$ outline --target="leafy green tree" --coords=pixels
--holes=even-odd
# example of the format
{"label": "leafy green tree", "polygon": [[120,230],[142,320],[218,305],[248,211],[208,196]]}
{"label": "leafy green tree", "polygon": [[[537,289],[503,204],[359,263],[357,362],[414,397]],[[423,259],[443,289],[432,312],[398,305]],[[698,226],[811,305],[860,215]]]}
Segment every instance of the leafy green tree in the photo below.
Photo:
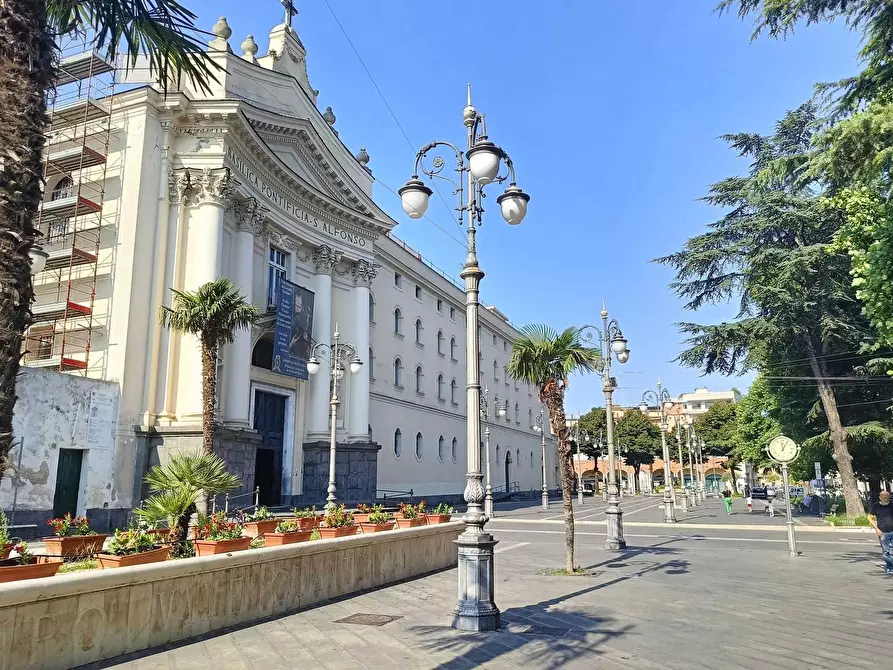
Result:
{"label": "leafy green tree", "polygon": [[137,516],[152,523],[166,521],[171,529],[170,540],[176,556],[188,554],[186,541],[190,519],[197,511],[197,503],[201,496],[232,491],[240,487],[240,479],[235,475],[227,472],[225,462],[215,454],[194,454],[185,453],[174,455],[166,465],[154,465],[144,478],[150,489],[150,494],[141,507],[135,510]]}
{"label": "leafy green tree", "polygon": [[752,160],[749,174],[728,178],[713,185],[705,201],[725,210],[721,218],[709,225],[708,231],[689,240],[681,251],[657,260],[675,269],[676,279],[671,286],[693,311],[707,304],[737,300],[740,312],[734,321],[710,325],[680,323],[689,347],[678,358],[684,364],[711,373],[735,374],[759,367],[772,369],[772,376],[805,378],[815,383],[849,508],[858,509],[859,494],[838,406],[837,391],[829,372],[829,359],[872,335],[851,286],[849,256],[833,252],[832,244],[845,219],[844,212],[821,198],[819,185],[798,177],[764,171],[771,162],[802,156],[808,152],[817,120],[815,105],[806,104],[786,114],[770,136],[742,133],[724,137],[740,154]]}
{"label": "leafy green tree", "polygon": [[660,429],[652,423],[644,414],[637,410],[631,410],[625,412],[621,418],[616,422],[615,431],[615,438],[618,448],[623,449],[623,456],[627,465],[632,467],[635,473],[634,486],[637,493],[639,488],[639,475],[642,465],[651,465],[661,450],[661,444]]}
{"label": "leafy green tree", "polygon": [[559,333],[546,325],[528,325],[520,328],[520,336],[513,342],[511,355],[506,367],[507,372],[512,378],[530,383],[538,389],[539,398],[547,408],[552,435],[555,435],[565,519],[566,567],[568,574],[572,574],[574,569],[574,519],[571,493],[574,477],[570,436],[564,406],[564,398],[570,376],[575,373],[593,372],[603,365],[598,349],[587,346],[581,336],[581,329],[572,326]]}
{"label": "leafy green tree", "polygon": [[779,407],[777,395],[772,392],[764,376],[759,373],[747,393],[736,405],[733,436],[735,457],[740,461],[751,463],[757,468],[767,465],[769,461],[765,451],[770,440],[783,432],[777,417]]}
{"label": "leafy green tree", "polygon": [[221,278],[203,285],[194,292],[173,290],[174,307],[160,306],[159,317],[162,326],[195,336],[200,342],[203,385],[202,390],[203,412],[203,449],[206,454],[212,454],[215,423],[215,404],[217,384],[217,366],[219,350],[224,343],[232,342],[237,331],[250,328],[259,316],[257,308],[249,303],[229,279]]}
{"label": "leafy green tree", "polygon": [[823,89],[836,89],[840,94],[839,106],[843,110],[856,110],[864,103],[872,100],[890,89],[893,82],[893,62],[890,58],[890,46],[893,42],[893,5],[886,0],[722,0],[716,9],[721,12],[737,9],[739,17],[744,18],[756,14],[753,38],[765,33],[774,38],[783,38],[792,33],[798,24],[809,25],[839,19],[844,21],[849,28],[862,31],[862,47],[859,53],[864,69],[855,76],[846,78],[834,84],[822,85]]}
{"label": "leafy green tree", "polygon": [[30,252],[40,232],[34,227],[43,192],[44,149],[46,142],[47,100],[54,87],[54,66],[59,54],[59,41],[81,30],[93,36],[91,47],[113,58],[123,49],[127,67],[135,65],[138,55],[147,54],[152,71],[166,83],[172,77],[186,76],[202,87],[212,76],[212,63],[204,53],[205,44],[194,31],[195,15],[171,0],[5,0],[0,3],[0,122],[0,300],[0,478],[4,472],[12,439],[12,421],[23,338],[32,321],[30,307],[34,296],[30,273]]}
{"label": "leafy green tree", "polygon": [[705,443],[704,449],[707,454],[713,456],[729,456],[736,445],[735,436],[736,404],[728,401],[723,401],[712,404],[706,412],[698,417],[694,423],[695,432]]}
{"label": "leafy green tree", "polygon": [[600,407],[595,407],[579,418],[578,424],[582,432],[584,430],[589,439],[580,442],[581,452],[591,458],[597,458],[602,455],[601,450],[604,444],[604,437],[606,430],[606,412],[604,408]]}

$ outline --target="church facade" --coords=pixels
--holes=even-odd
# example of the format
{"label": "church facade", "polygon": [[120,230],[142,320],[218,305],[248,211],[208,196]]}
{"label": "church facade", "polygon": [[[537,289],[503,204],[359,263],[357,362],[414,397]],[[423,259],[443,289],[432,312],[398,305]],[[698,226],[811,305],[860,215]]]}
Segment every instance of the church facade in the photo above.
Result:
{"label": "church facade", "polygon": [[[262,504],[281,505],[322,502],[328,483],[331,371],[325,358],[316,374],[306,375],[306,362],[312,343],[329,343],[337,327],[341,340],[354,344],[363,369],[341,379],[337,434],[336,484],[338,500],[354,502],[412,490],[415,496],[459,496],[465,486],[465,349],[464,290],[392,234],[397,223],[372,198],[373,177],[365,149],[355,154],[339,139],[330,108],[321,114],[307,72],[305,47],[288,21],[273,28],[263,57],[251,36],[241,43],[241,56],[232,52],[230,27],[223,18],[214,27],[208,53],[221,67],[209,91],[171,85],[165,95],[144,69],[130,71],[111,100],[109,153],[102,168],[82,165],[48,183],[45,208],[52,209],[59,183],[91,183],[103,193],[103,218],[89,306],[92,333],[88,346],[52,357],[72,322],[37,324],[48,356],[31,358],[30,364],[83,374],[120,384],[112,507],[137,505],[144,469],[178,451],[200,449],[202,404],[201,358],[197,339],[159,326],[158,307],[171,304],[174,291],[191,291],[220,277],[228,277],[261,311],[260,321],[223,348],[218,364],[218,431],[215,448],[242,479],[244,492],[260,488]],[[506,410],[504,418],[491,411],[491,480],[494,487],[515,485],[522,491],[542,488],[542,444],[532,425],[541,408],[535,390],[503,373],[517,331],[497,309],[481,310],[482,383]],[[50,279],[35,278],[38,309],[60,299]],[[556,487],[554,442],[547,438],[547,485]],[[64,313],[84,314],[87,307],[67,300]],[[55,244],[66,244],[58,236],[44,245],[52,257]],[[69,271],[69,286],[89,278]],[[282,319],[283,308],[291,312],[291,331]],[[68,211],[75,231],[80,209]]]}

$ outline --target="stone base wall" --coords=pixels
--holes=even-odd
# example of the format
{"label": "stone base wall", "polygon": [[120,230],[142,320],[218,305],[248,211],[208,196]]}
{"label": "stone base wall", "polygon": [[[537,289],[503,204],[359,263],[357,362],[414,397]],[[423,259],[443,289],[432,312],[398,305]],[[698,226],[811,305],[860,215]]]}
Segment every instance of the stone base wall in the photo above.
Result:
{"label": "stone base wall", "polygon": [[[240,625],[302,609],[323,601],[457,566],[457,553],[454,543],[462,529],[461,521],[446,524],[275,547],[103,571],[78,572],[33,580],[0,584],[0,670],[27,668],[51,670],[70,668],[177,641],[231,626]],[[443,602],[444,618],[456,603]]]}
{"label": "stone base wall", "polygon": [[[374,498],[377,486],[377,458],[381,445],[374,442],[340,444],[336,444],[336,495],[339,501],[351,505],[371,502]],[[325,502],[329,480],[329,462],[330,446],[328,442],[318,441],[303,444],[303,471],[302,504],[317,504]]]}

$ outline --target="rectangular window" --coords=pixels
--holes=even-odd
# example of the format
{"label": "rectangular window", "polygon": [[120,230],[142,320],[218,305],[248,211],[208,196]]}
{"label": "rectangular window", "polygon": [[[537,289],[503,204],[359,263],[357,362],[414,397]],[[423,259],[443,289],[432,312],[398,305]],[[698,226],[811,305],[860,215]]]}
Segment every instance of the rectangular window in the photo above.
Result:
{"label": "rectangular window", "polygon": [[50,334],[48,335],[41,335],[37,341],[37,359],[42,360],[49,359],[52,355],[54,340],[54,335]]}
{"label": "rectangular window", "polygon": [[402,287],[402,275],[398,273],[394,272],[394,283],[395,287],[400,288]]}
{"label": "rectangular window", "polygon": [[450,319],[455,320],[455,318],[456,312],[454,307],[450,307],[449,313],[450,317]]}
{"label": "rectangular window", "polygon": [[436,303],[437,311],[442,314],[443,308],[443,303],[442,299],[437,299]]}
{"label": "rectangular window", "polygon": [[422,290],[420,286],[416,284],[415,289],[415,297],[418,301],[422,299]]}
{"label": "rectangular window", "polygon": [[492,336],[493,346],[497,346],[497,342],[498,340],[497,335],[493,334],[495,335]]}
{"label": "rectangular window", "polygon": [[276,304],[280,281],[283,279],[288,280],[289,254],[274,246],[270,246],[269,255],[268,290],[268,305],[273,306]]}

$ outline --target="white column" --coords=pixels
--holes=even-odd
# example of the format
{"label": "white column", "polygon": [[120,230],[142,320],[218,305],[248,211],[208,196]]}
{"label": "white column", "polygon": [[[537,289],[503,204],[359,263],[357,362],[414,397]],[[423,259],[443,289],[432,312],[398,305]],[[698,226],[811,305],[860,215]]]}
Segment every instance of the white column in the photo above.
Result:
{"label": "white column", "polygon": [[[231,427],[245,428],[249,427],[250,379],[251,350],[252,334],[250,329],[242,329],[236,332],[234,339],[225,352],[225,382],[223,387],[224,397],[224,422]],[[254,257],[254,235],[262,233],[264,214],[255,198],[248,198],[244,203],[240,203],[235,209],[237,227],[233,247],[233,264],[231,279],[248,301],[252,302],[252,292]]]}
{"label": "white column", "polygon": [[[331,343],[332,337],[332,273],[341,258],[341,254],[324,245],[314,250],[312,257],[316,271],[313,285],[315,290],[312,335],[315,342]],[[307,432],[308,437],[317,438],[326,438],[329,432],[329,411],[331,374],[328,360],[320,358],[320,367],[318,372],[310,378],[309,418]]]}
{"label": "white column", "polygon": [[357,347],[359,359],[365,363],[360,373],[351,378],[348,429],[348,440],[357,442],[368,441],[370,377],[369,343],[370,339],[369,314],[369,300],[371,283],[377,273],[367,261],[359,260],[352,269],[355,284],[354,293],[354,316],[355,330],[352,340]]}
{"label": "white column", "polygon": [[[187,236],[187,251],[183,260],[185,264],[184,290],[194,291],[203,284],[219,279],[222,265],[223,229],[224,210],[232,195],[233,184],[228,170],[215,172],[206,168],[199,179],[193,182],[192,199],[193,206],[189,208],[189,218]],[[188,423],[199,421],[202,414],[202,384],[200,346],[196,337],[184,335],[181,340],[178,368],[177,401],[177,420]]]}

